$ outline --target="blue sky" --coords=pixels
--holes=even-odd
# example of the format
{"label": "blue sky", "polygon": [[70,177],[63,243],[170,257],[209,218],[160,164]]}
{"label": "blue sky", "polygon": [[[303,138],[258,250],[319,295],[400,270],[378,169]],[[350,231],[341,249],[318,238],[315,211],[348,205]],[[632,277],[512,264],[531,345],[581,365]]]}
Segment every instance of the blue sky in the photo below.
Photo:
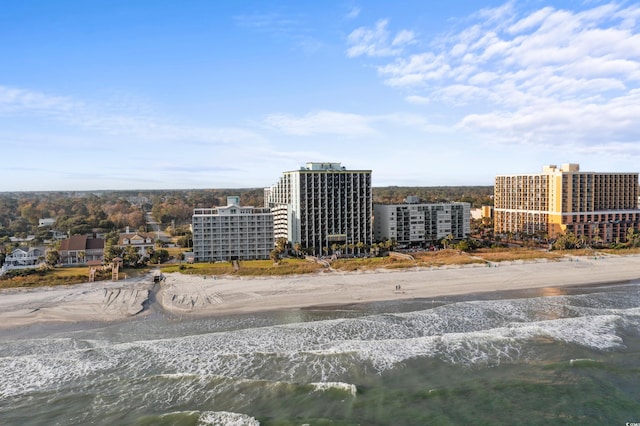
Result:
{"label": "blue sky", "polygon": [[539,172],[544,164],[580,163],[583,171],[637,172],[640,161],[640,4],[626,1],[459,1],[449,2],[405,1],[264,1],[24,0],[3,2],[0,13],[0,191],[264,187],[275,183],[283,171],[293,170],[310,161],[340,162],[349,169],[373,169],[373,186],[491,185],[496,174]]}

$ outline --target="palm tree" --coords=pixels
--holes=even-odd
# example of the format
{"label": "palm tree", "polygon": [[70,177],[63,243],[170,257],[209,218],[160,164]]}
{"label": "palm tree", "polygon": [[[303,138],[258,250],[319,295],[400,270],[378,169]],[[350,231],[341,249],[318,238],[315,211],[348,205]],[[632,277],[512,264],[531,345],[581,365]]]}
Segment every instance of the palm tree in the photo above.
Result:
{"label": "palm tree", "polygon": [[442,242],[444,247],[447,248],[454,239],[454,237],[452,234],[448,234],[447,236],[443,238]]}
{"label": "palm tree", "polygon": [[627,232],[627,240],[628,244],[632,247],[637,247],[637,246],[640,241],[640,233],[637,233],[636,230],[632,227],[630,227]]}

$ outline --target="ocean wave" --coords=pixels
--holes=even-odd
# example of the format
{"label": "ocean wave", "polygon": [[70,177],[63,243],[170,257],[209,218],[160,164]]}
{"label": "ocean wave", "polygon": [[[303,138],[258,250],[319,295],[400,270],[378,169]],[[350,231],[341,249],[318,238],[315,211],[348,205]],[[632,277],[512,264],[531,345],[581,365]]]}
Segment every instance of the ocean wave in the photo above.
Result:
{"label": "ocean wave", "polygon": [[[161,339],[112,344],[74,339],[41,339],[24,341],[29,355],[18,355],[19,342],[11,342],[12,349],[3,351],[0,360],[0,397],[5,398],[37,391],[55,390],[81,381],[96,386],[107,381],[127,380],[131,383],[144,382],[153,377],[175,380],[186,398],[195,388],[194,380],[205,381],[197,386],[228,379],[233,383],[243,380],[301,383],[338,383],[347,381],[362,369],[371,368],[381,373],[407,360],[419,357],[429,357],[460,365],[495,365],[506,362],[516,362],[528,356],[532,341],[543,339],[577,345],[591,350],[604,351],[624,348],[621,332],[640,328],[640,307],[615,294],[592,294],[588,295],[452,303],[421,311],[250,328]],[[226,389],[234,385],[224,382],[219,389]],[[167,398],[175,398],[167,386]]]}
{"label": "ocean wave", "polygon": [[339,382],[315,382],[310,385],[317,391],[325,391],[333,389],[336,390],[344,391],[351,395],[355,397],[357,393],[357,389],[356,385],[347,383]]}
{"label": "ocean wave", "polygon": [[176,411],[159,415],[157,417],[144,419],[145,423],[178,424],[186,423],[191,424],[195,420],[197,426],[258,426],[261,424],[256,419],[248,415],[240,413],[225,411]]}
{"label": "ocean wave", "polygon": [[201,413],[198,422],[198,426],[258,426],[261,424],[254,418],[245,414],[223,411],[210,411]]}

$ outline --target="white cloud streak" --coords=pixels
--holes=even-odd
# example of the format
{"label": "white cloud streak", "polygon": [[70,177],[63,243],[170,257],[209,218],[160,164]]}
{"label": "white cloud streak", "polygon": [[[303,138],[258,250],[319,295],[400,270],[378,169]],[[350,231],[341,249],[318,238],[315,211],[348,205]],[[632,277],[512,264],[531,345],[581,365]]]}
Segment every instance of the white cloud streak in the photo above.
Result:
{"label": "white cloud streak", "polygon": [[362,27],[358,28],[349,34],[347,41],[349,45],[347,52],[347,57],[357,57],[362,55],[375,57],[394,56],[401,54],[405,47],[415,43],[415,35],[412,31],[406,30],[401,30],[394,37],[387,28],[388,24],[388,20],[379,20],[373,29]]}
{"label": "white cloud streak", "polygon": [[50,119],[83,129],[96,131],[107,135],[130,136],[151,142],[164,141],[177,141],[213,144],[221,144],[252,141],[259,142],[263,141],[263,137],[251,131],[240,128],[228,127],[223,128],[190,126],[170,123],[159,117],[154,117],[133,112],[122,114],[116,114],[106,111],[100,105],[94,105],[68,97],[52,95],[36,91],[0,86],[0,116],[26,116]]}
{"label": "white cloud streak", "polygon": [[334,134],[353,137],[374,134],[375,130],[371,127],[369,118],[356,114],[342,113],[330,111],[317,111],[306,115],[302,117],[296,117],[285,114],[271,114],[266,117],[265,122],[268,127],[274,128],[286,134],[304,136],[319,134]]}
{"label": "white cloud streak", "polygon": [[[517,2],[509,2],[500,7],[482,10],[465,20],[465,27],[432,40],[431,49],[407,54],[393,48],[386,21],[379,21],[373,29],[358,28],[350,35],[348,56],[396,56],[393,60],[378,66],[377,71],[386,84],[402,90],[408,102],[417,105],[440,103],[458,116],[458,129],[476,131],[502,143],[573,144],[584,147],[610,144],[612,153],[629,143],[640,142],[640,6],[611,3],[576,11],[547,7],[526,12],[520,10]],[[410,44],[418,44],[413,36]]]}
{"label": "white cloud streak", "polygon": [[410,113],[395,113],[379,115],[364,115],[331,111],[316,111],[300,117],[284,114],[272,114],[267,116],[264,122],[267,127],[278,130],[284,134],[300,136],[327,135],[335,135],[353,138],[380,136],[385,134],[387,126],[396,126],[402,128],[410,128],[422,132],[448,132],[448,128],[430,123],[424,116]]}

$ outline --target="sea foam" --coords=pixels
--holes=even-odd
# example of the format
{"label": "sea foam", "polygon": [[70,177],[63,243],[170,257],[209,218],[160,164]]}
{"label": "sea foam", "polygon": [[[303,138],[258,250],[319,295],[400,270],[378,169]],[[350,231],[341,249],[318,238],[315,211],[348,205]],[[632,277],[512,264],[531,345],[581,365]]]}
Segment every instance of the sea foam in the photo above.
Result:
{"label": "sea foam", "polygon": [[[196,387],[205,386],[213,380],[249,380],[292,383],[349,382],[360,371],[370,368],[382,372],[410,359],[421,357],[437,358],[451,364],[468,365],[494,365],[521,360],[531,346],[530,342],[540,338],[578,345],[591,350],[606,351],[625,348],[620,334],[622,329],[632,330],[640,328],[638,301],[620,300],[616,294],[544,297],[524,299],[460,302],[408,313],[380,314],[356,318],[327,320],[214,332],[152,340],[136,340],[125,343],[66,339],[43,339],[3,343],[0,350],[0,397],[5,398],[38,391],[55,390],[81,382],[97,386],[109,382],[128,381],[131,385],[157,377],[173,380],[188,397]],[[25,345],[27,355],[19,355],[21,345]]]}
{"label": "sea foam", "polygon": [[333,389],[347,392],[349,394],[355,397],[357,393],[357,389],[356,385],[347,383],[339,382],[318,382],[310,384],[316,391],[325,391]]}
{"label": "sea foam", "polygon": [[254,418],[244,414],[231,412],[219,411],[214,412],[210,411],[201,413],[198,422],[198,426],[258,426],[261,424]]}

